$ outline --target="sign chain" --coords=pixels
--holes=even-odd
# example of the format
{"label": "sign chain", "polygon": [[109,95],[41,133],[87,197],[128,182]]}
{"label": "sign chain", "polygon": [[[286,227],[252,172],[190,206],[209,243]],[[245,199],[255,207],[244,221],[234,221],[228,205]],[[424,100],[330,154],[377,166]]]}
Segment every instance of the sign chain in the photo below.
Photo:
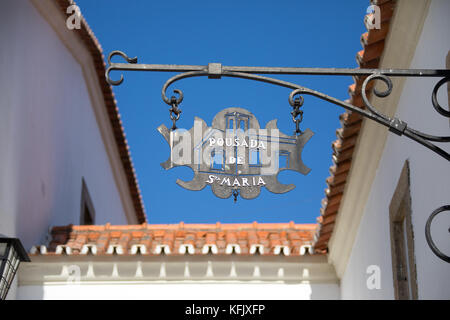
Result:
{"label": "sign chain", "polygon": [[294,121],[296,128],[294,133],[298,135],[302,133],[299,126],[303,119],[303,112],[304,111],[299,108],[303,105],[304,100],[302,96],[299,96],[292,101],[292,99],[289,99],[289,102],[293,108],[293,111],[291,112],[293,123]]}
{"label": "sign chain", "polygon": [[172,130],[173,130],[177,129],[176,125],[176,121],[178,121],[180,117],[180,115],[182,111],[179,107],[178,109],[178,102],[176,97],[174,96],[172,96],[170,102],[171,108],[169,108],[170,115],[170,119],[171,119],[173,123]]}

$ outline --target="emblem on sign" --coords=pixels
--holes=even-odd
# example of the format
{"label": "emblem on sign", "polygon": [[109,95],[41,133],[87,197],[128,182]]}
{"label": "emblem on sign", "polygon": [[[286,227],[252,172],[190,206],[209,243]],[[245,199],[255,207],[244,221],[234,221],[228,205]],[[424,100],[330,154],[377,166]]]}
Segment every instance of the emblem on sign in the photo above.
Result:
{"label": "emblem on sign", "polygon": [[233,194],[236,200],[237,194],[246,199],[256,198],[260,194],[262,186],[274,193],[285,193],[295,188],[293,184],[281,184],[277,178],[280,171],[287,170],[292,170],[306,175],[311,170],[303,164],[301,154],[304,146],[314,133],[309,128],[297,135],[289,136],[279,132],[276,119],[269,121],[265,129],[261,129],[257,118],[248,110],[241,108],[227,108],[218,113],[214,118],[210,128],[202,119],[195,117],[194,126],[189,130],[180,129],[170,130],[164,125],[159,126],[158,130],[169,144],[171,153],[169,159],[160,165],[166,170],[179,166],[188,166],[194,171],[194,178],[190,181],[177,180],[176,183],[185,189],[197,191],[202,189],[209,185],[216,196],[220,198],[228,198]]}

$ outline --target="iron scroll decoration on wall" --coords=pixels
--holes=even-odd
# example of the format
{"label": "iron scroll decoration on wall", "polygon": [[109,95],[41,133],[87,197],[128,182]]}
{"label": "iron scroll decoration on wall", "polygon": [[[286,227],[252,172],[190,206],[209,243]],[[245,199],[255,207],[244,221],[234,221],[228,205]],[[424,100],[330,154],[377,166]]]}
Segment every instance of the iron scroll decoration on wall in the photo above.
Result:
{"label": "iron scroll decoration on wall", "polygon": [[[120,51],[112,51],[108,57],[108,67],[106,71],[106,81],[112,85],[120,85],[123,81],[123,74],[118,81],[111,79],[110,72],[114,70],[131,71],[175,72],[179,73],[166,81],[162,88],[162,100],[170,106],[169,110],[172,123],[172,130],[168,130],[165,126],[160,126],[159,130],[170,144],[170,134],[176,131],[176,121],[180,119],[181,111],[179,107],[183,99],[183,92],[177,89],[173,91],[177,96],[173,96],[169,99],[166,94],[168,87],[175,82],[184,79],[194,77],[207,77],[211,79],[219,79],[223,77],[230,77],[254,80],[288,88],[293,90],[289,96],[289,102],[293,108],[291,113],[296,127],[294,138],[309,132],[302,140],[302,147],[297,150],[296,161],[303,166],[300,154],[303,146],[312,135],[311,131],[301,132],[299,126],[303,113],[300,108],[303,103],[303,95],[310,95],[337,105],[387,127],[390,131],[400,136],[405,136],[429,149],[450,162],[450,154],[432,142],[446,143],[450,142],[450,136],[438,136],[427,134],[409,127],[407,123],[395,117],[391,118],[379,112],[371,103],[368,98],[368,84],[376,79],[381,81],[387,86],[383,92],[373,88],[373,93],[378,97],[387,97],[392,92],[393,86],[391,77],[434,77],[441,78],[434,87],[431,97],[433,107],[442,116],[450,118],[450,111],[443,108],[437,100],[437,92],[445,83],[450,82],[450,69],[359,69],[337,68],[256,67],[238,66],[224,66],[219,63],[210,63],[206,66],[192,65],[175,65],[137,64],[137,58],[130,58],[124,53]],[[279,74],[292,75],[360,76],[365,76],[361,91],[362,97],[366,110],[322,93],[293,83],[265,76],[262,74],[269,75]],[[437,214],[446,211],[450,211],[450,205],[446,205],[437,209],[430,215],[425,228],[426,239],[431,250],[441,259],[450,263],[450,258],[441,252],[436,246],[431,237],[431,222]],[[191,182],[176,182],[191,190],[202,189],[204,184],[197,179],[209,180],[209,176],[196,175]],[[239,193],[237,186],[230,185],[230,189],[213,188],[213,192],[220,197],[228,197],[232,195],[236,198]],[[259,193],[259,187],[250,192],[241,192],[241,196],[245,198],[255,198]],[[249,116],[254,116],[246,110],[230,109],[222,112],[239,113]],[[118,55],[125,59],[126,63],[112,63],[111,58]],[[164,168],[170,168],[174,164],[169,160],[162,164]],[[301,173],[307,174],[306,167],[302,167]],[[275,173],[274,187],[278,184]],[[273,190],[284,191],[287,187],[280,189],[274,188]],[[242,179],[238,182],[242,187]]]}

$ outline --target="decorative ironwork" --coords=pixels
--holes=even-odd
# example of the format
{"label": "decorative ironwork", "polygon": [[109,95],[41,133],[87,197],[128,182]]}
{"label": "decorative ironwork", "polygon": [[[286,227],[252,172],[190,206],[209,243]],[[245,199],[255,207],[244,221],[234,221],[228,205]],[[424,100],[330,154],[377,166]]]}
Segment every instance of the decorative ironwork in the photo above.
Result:
{"label": "decorative ironwork", "polygon": [[[440,213],[446,211],[450,211],[450,205],[446,205],[439,208],[432,212],[432,213],[429,217],[426,223],[425,230],[426,240],[430,248],[436,256],[437,256],[444,261],[445,261],[450,264],[450,257],[446,255],[438,249],[431,237],[431,225],[434,218]],[[450,228],[448,231],[450,232]]]}
{"label": "decorative ironwork", "polygon": [[238,195],[245,199],[254,199],[261,193],[261,187],[265,187],[270,192],[279,194],[288,192],[296,187],[292,184],[281,184],[277,178],[280,171],[293,170],[305,175],[309,173],[310,169],[304,165],[301,156],[304,146],[313,135],[312,131],[308,129],[290,136],[279,132],[276,119],[269,121],[264,129],[260,129],[260,125],[256,117],[250,112],[242,108],[233,107],[222,110],[214,117],[211,128],[201,118],[195,117],[194,125],[189,131],[183,130],[169,130],[164,124],[158,127],[159,131],[169,145],[171,153],[169,159],[160,165],[166,170],[180,166],[190,167],[195,172],[192,181],[183,181],[179,179],[175,183],[188,190],[199,191],[209,185],[216,196],[224,199],[233,196],[236,202]]}
{"label": "decorative ironwork", "polygon": [[[431,96],[432,105],[437,112],[445,117],[450,117],[450,111],[443,108],[437,100],[437,92],[442,85],[450,81],[450,70],[446,69],[361,69],[339,68],[307,68],[273,67],[224,66],[219,63],[210,63],[206,66],[192,65],[170,65],[148,64],[137,64],[137,58],[130,58],[124,53],[120,51],[112,51],[108,58],[109,66],[106,71],[106,80],[112,85],[120,85],[123,81],[123,74],[118,81],[110,78],[110,72],[115,70],[132,71],[177,72],[179,73],[168,80],[162,88],[162,98],[165,103],[172,106],[173,99],[169,99],[166,94],[168,87],[175,82],[186,78],[206,76],[212,79],[219,79],[223,77],[232,77],[253,80],[272,84],[288,88],[293,90],[289,97],[289,102],[294,108],[291,114],[296,125],[296,135],[301,132],[299,127],[302,117],[301,107],[303,100],[302,95],[311,95],[339,106],[374,121],[386,127],[392,132],[400,136],[405,136],[433,151],[450,162],[450,154],[432,142],[445,143],[450,141],[450,136],[439,136],[431,135],[409,127],[406,122],[395,117],[391,118],[378,111],[370,102],[368,98],[368,85],[371,81],[380,80],[387,86],[386,90],[380,91],[373,89],[373,93],[380,98],[386,97],[392,92],[393,86],[391,77],[434,77],[441,78],[434,87]],[[262,74],[269,75],[281,74],[288,75],[317,75],[340,76],[366,76],[362,86],[361,93],[366,110],[320,92],[289,82],[265,76]],[[430,227],[431,221],[437,213],[448,210],[449,206],[444,206],[433,212],[428,220],[426,229],[427,241],[432,251],[439,257],[445,261],[450,262],[447,256],[443,255],[435,246],[430,233]],[[111,57],[118,55],[125,59],[127,63],[111,63]],[[181,90],[175,91],[183,100]],[[298,94],[297,102],[292,98]]]}
{"label": "decorative ironwork", "polygon": [[[254,80],[293,89],[295,94],[311,95],[342,107],[384,125],[392,132],[398,135],[403,135],[423,145],[449,161],[450,157],[449,153],[430,142],[450,142],[450,136],[438,136],[430,135],[408,127],[407,123],[397,118],[390,118],[377,111],[375,107],[370,103],[367,94],[367,86],[369,82],[377,79],[382,81],[388,86],[387,90],[381,92],[376,89],[372,90],[377,97],[386,97],[391,93],[393,86],[390,77],[442,77],[432,91],[432,103],[435,110],[445,117],[450,117],[450,112],[442,108],[439,104],[436,97],[438,89],[445,83],[450,81],[450,70],[442,69],[435,70],[427,69],[375,69],[317,68],[268,67],[224,66],[218,63],[210,63],[206,66],[182,65],[137,64],[137,58],[130,58],[124,53],[120,51],[112,51],[108,58],[109,66],[106,71],[106,80],[112,85],[120,85],[123,81],[123,74],[119,80],[112,80],[109,73],[114,70],[131,71],[181,72],[167,81],[162,88],[162,99],[166,104],[171,105],[171,101],[166,94],[168,87],[175,82],[186,78],[206,76],[215,79],[223,77],[233,77]],[[367,110],[355,106],[317,91],[286,81],[258,75],[259,74],[315,75],[350,76],[368,76],[365,80],[362,87],[362,97]],[[111,58],[116,55],[123,57],[128,63],[112,63]],[[175,91],[182,97],[182,90]]]}

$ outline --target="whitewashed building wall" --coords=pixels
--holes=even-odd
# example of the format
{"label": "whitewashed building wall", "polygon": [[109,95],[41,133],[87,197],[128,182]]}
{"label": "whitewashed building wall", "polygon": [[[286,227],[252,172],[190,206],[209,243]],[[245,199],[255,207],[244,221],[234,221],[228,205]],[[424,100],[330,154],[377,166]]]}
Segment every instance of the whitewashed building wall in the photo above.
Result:
{"label": "whitewashed building wall", "polygon": [[[411,208],[417,276],[418,299],[450,299],[450,265],[434,255],[428,246],[425,237],[425,225],[430,213],[441,206],[450,204],[450,169],[449,162],[429,150],[405,137],[399,137],[389,132],[382,154],[347,265],[341,279],[341,295],[343,299],[394,299],[391,252],[389,214],[389,205],[393,196],[405,160],[409,160],[410,167],[411,199]],[[450,38],[448,34],[450,27],[450,1],[442,0],[433,0],[430,4],[410,65],[405,67],[413,68],[446,69],[446,57],[450,49]],[[449,119],[438,114],[433,108],[431,102],[431,91],[440,78],[423,79],[410,78],[405,81],[397,107],[396,116],[405,121],[413,128],[435,135],[450,136]],[[433,221],[432,234],[437,245],[445,254],[450,255],[450,235],[448,231],[450,220],[448,213],[443,213]],[[366,282],[369,276],[366,272],[369,265],[375,265],[380,268],[381,284],[380,289],[368,289]],[[391,26],[391,32],[396,34],[391,36],[391,41],[396,37],[406,37],[405,32],[412,32],[411,22],[420,23],[415,20],[411,20],[406,24]],[[438,93],[439,101],[445,109],[448,103],[447,89],[445,84]],[[384,66],[382,61],[381,67],[391,67],[386,61],[391,59],[389,50],[394,44],[388,42],[385,49]],[[407,59],[406,50],[398,52],[396,59]],[[379,107],[386,99],[377,99],[374,105]],[[446,151],[450,151],[448,144],[441,145]],[[379,126],[381,131],[387,129]]]}
{"label": "whitewashed building wall", "polygon": [[82,178],[85,179],[96,213],[95,223],[128,224],[127,220],[94,112],[92,108],[91,99],[81,67],[50,25],[41,15],[29,0],[2,1],[0,16],[1,25],[0,32],[0,131],[0,233],[10,236],[19,237],[27,250],[37,243],[44,243],[49,226],[80,223]]}

